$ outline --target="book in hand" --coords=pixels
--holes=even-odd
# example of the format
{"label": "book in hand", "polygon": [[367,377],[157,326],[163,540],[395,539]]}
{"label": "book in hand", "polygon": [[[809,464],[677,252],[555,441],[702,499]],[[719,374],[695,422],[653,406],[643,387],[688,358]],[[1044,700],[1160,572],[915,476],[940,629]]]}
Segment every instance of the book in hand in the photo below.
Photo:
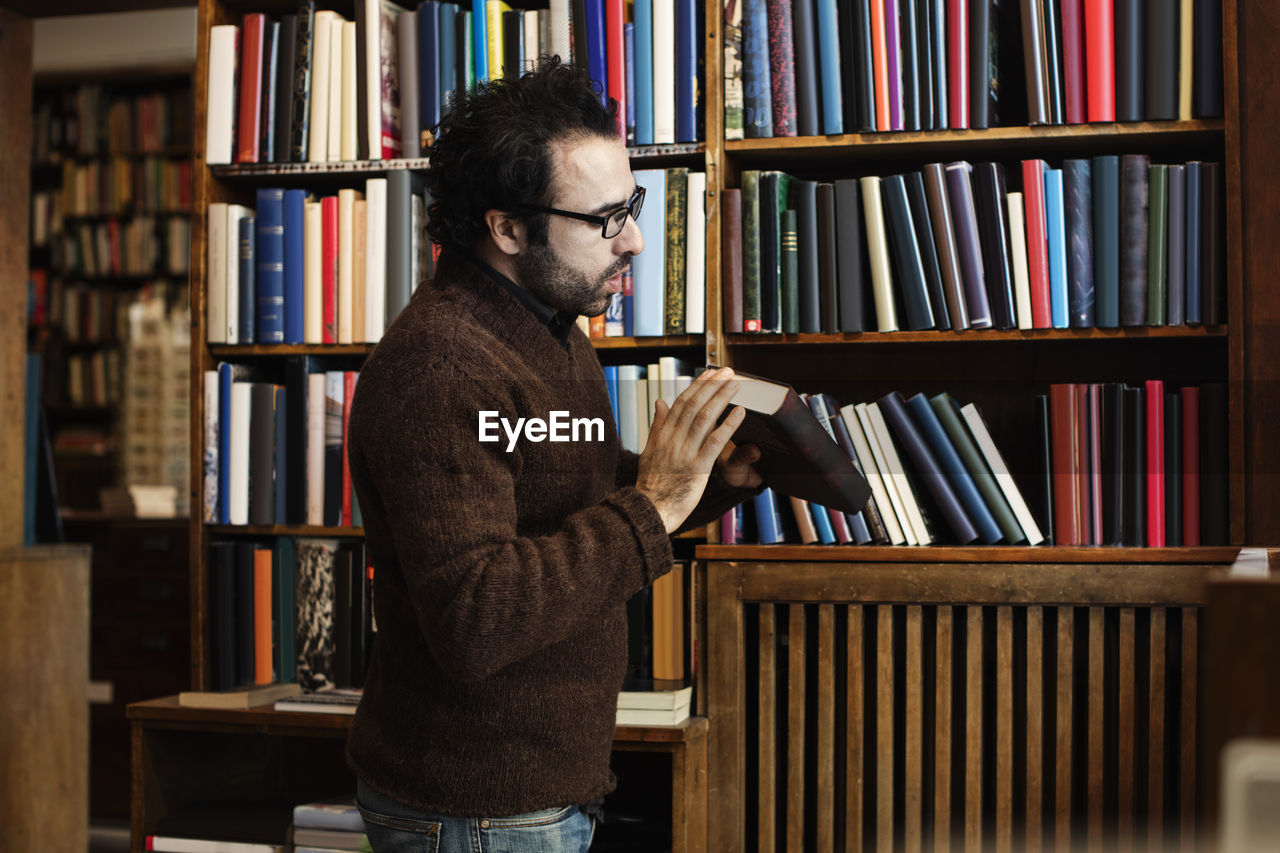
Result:
{"label": "book in hand", "polygon": [[311,693],[301,693],[289,699],[283,699],[275,702],[273,710],[311,713],[322,713],[354,715],[363,691],[359,688],[325,688]]}
{"label": "book in hand", "polygon": [[217,691],[184,691],[179,693],[178,698],[179,705],[183,707],[221,709],[244,709],[268,705],[277,701],[298,696],[301,692],[301,687],[295,683],[271,683],[246,685],[227,690]]}
{"label": "book in hand", "polygon": [[821,425],[793,388],[786,384],[736,371],[732,380],[738,387],[730,405],[741,405],[746,411],[746,417],[733,436],[736,445],[755,444],[762,454],[755,466],[767,485],[778,492],[842,512],[855,513],[863,509],[871,494],[870,487],[848,457]]}

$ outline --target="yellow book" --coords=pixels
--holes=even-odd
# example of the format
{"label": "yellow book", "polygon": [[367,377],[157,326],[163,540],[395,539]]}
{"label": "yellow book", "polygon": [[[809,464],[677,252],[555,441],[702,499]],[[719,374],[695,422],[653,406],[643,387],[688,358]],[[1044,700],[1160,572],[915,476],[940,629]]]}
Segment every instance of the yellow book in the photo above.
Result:
{"label": "yellow book", "polygon": [[1178,119],[1184,121],[1192,119],[1192,81],[1193,59],[1193,4],[1192,0],[1180,0],[1179,86]]}
{"label": "yellow book", "polygon": [[511,6],[504,0],[485,0],[488,66],[490,79],[498,79],[503,76],[504,49],[503,30],[503,13],[511,10]]}

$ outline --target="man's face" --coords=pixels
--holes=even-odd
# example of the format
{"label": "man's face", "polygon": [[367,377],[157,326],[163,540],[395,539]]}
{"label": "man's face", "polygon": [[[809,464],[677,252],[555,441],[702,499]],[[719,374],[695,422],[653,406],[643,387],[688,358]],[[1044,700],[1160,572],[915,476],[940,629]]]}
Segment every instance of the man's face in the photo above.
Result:
{"label": "man's face", "polygon": [[[630,258],[643,250],[644,242],[638,226],[629,216],[622,232],[609,240],[602,237],[601,226],[562,216],[548,215],[548,242],[540,246],[528,245],[515,259],[518,281],[554,309],[572,311],[589,317],[604,313],[612,295],[621,289],[621,275],[630,263]],[[636,188],[623,142],[594,136],[555,144],[552,149],[552,189],[549,206],[563,210],[600,215],[626,204]]]}

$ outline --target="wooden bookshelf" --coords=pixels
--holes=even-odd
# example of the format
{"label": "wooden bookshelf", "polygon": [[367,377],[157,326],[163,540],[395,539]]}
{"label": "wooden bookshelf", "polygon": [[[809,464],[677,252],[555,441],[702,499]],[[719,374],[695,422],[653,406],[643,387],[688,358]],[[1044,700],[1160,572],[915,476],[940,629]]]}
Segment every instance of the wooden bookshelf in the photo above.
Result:
{"label": "wooden bookshelf", "polygon": [[1046,341],[1079,342],[1156,339],[1225,339],[1228,335],[1227,327],[1179,326],[1151,327],[1009,330],[991,329],[977,329],[937,331],[900,331],[894,332],[769,334],[735,333],[725,335],[726,344],[737,346],[822,345],[849,344],[872,345],[880,344],[947,343],[1039,342]]}

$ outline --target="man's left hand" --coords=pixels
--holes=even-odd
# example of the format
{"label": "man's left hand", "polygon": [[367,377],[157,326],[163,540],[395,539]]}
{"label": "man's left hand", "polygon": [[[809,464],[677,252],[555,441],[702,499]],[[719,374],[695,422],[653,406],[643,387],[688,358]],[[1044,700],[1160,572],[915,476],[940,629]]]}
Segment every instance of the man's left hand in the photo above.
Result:
{"label": "man's left hand", "polygon": [[734,447],[731,443],[726,445],[716,461],[721,474],[727,484],[733,487],[754,489],[761,485],[763,480],[752,464],[761,457],[760,449],[753,444]]}

